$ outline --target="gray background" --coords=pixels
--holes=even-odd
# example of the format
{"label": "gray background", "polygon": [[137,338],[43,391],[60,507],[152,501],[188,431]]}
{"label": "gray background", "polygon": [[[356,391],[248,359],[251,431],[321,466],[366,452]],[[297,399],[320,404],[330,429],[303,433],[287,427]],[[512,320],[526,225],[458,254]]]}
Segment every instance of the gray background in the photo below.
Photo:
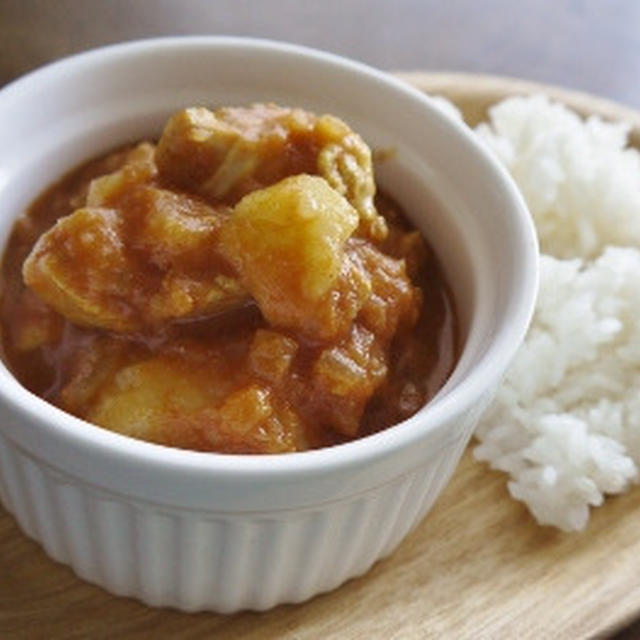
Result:
{"label": "gray background", "polygon": [[225,34],[258,36],[303,44],[343,54],[387,70],[411,69],[473,71],[514,76],[588,91],[640,108],[640,0],[307,0],[0,0],[0,83],[55,58],[92,47],[135,38],[173,34]]}

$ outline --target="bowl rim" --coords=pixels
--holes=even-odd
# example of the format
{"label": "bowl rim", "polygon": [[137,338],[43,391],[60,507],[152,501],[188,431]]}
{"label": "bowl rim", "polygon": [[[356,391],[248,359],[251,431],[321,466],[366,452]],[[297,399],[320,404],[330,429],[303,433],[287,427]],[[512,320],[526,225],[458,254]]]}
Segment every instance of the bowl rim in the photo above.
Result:
{"label": "bowl rim", "polygon": [[533,313],[538,279],[538,250],[535,230],[523,198],[508,173],[469,131],[467,127],[446,115],[422,92],[399,79],[363,63],[334,54],[300,45],[260,38],[227,36],[173,36],[148,38],[108,45],[62,58],[29,72],[0,89],[0,104],[44,81],[51,81],[57,74],[91,65],[97,61],[146,54],[159,47],[177,52],[199,47],[274,52],[305,58],[313,63],[332,67],[354,74],[363,74],[374,82],[384,84],[407,99],[420,103],[427,113],[475,153],[477,162],[483,162],[501,186],[503,199],[520,219],[518,227],[524,278],[518,293],[512,295],[510,323],[503,326],[468,375],[447,393],[438,394],[413,416],[381,431],[343,444],[308,451],[269,455],[204,452],[179,449],[147,442],[112,432],[70,415],[29,392],[5,369],[9,384],[0,384],[0,397],[21,416],[45,428],[52,422],[56,427],[56,434],[89,450],[98,450],[101,454],[168,470],[185,471],[228,476],[254,476],[267,474],[279,477],[302,473],[322,473],[354,465],[363,465],[414,445],[428,434],[466,413],[488,388],[497,383],[524,337]]}

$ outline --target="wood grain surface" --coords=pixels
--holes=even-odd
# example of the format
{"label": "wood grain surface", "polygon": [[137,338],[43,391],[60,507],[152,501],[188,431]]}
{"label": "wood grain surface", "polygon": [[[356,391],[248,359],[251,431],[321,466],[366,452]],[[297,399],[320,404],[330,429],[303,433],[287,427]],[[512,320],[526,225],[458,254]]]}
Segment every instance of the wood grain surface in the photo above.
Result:
{"label": "wood grain surface", "polygon": [[[640,488],[610,500],[593,513],[588,530],[582,534],[566,534],[537,526],[523,506],[508,497],[504,475],[490,471],[467,451],[453,478],[431,513],[389,559],[380,562],[365,576],[301,605],[280,607],[265,613],[243,613],[231,616],[152,609],[130,599],[116,598],[76,578],[70,570],[49,560],[36,544],[25,538],[8,514],[0,509],[0,638],[127,638],[306,639],[327,638],[356,639],[471,638],[568,639],[601,637],[620,627],[640,612]],[[506,94],[536,91],[542,87],[505,79],[449,74],[400,74],[420,88],[455,98],[472,118],[482,117],[485,107]],[[543,87],[548,92],[585,111],[598,111],[611,118],[623,117],[634,122],[640,132],[640,118],[635,112],[579,94]]]}

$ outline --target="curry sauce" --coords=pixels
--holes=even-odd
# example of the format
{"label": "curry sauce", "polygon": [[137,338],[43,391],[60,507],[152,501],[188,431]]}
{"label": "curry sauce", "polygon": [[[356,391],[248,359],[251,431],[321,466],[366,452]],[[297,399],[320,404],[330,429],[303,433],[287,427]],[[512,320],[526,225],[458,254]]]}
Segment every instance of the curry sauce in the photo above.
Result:
{"label": "curry sauce", "polygon": [[243,108],[187,109],[172,115],[159,141],[135,144],[84,164],[44,192],[16,223],[3,258],[0,321],[5,361],[24,387],[67,412],[112,431],[167,446],[228,453],[273,453],[298,451],[341,443],[384,429],[414,414],[444,384],[457,358],[457,325],[450,292],[432,250],[392,199],[376,191],[370,151],[362,139],[338,118],[268,104]]}

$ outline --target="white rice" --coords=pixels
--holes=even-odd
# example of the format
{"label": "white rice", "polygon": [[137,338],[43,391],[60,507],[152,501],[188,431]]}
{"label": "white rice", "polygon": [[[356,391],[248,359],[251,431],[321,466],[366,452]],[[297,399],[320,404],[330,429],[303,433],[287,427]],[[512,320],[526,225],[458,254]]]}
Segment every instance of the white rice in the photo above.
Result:
{"label": "white rice", "polygon": [[602,505],[605,494],[623,493],[637,479],[640,466],[640,153],[626,147],[629,127],[592,118],[584,121],[568,109],[541,96],[508,99],[491,108],[489,122],[478,126],[477,135],[495,151],[517,182],[529,206],[537,228],[542,251],[540,291],[530,331],[493,403],[476,432],[475,457],[510,475],[508,487],[512,497],[525,503],[539,523],[570,531],[586,528],[590,507]]}

